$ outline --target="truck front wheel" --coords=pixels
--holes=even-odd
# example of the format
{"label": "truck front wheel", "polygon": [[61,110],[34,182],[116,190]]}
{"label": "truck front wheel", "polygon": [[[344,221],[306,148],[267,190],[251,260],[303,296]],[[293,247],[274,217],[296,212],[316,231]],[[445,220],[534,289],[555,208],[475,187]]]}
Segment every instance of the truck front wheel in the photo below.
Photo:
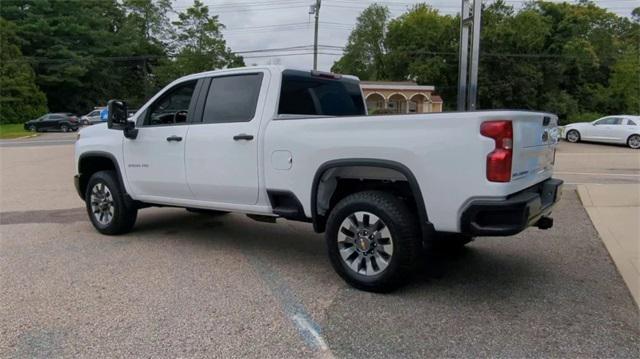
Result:
{"label": "truck front wheel", "polygon": [[95,228],[102,234],[113,235],[121,234],[129,232],[134,226],[137,216],[137,208],[125,198],[125,194],[118,181],[117,174],[113,171],[99,171],[92,175],[89,179],[85,195],[86,208],[90,219]]}
{"label": "truck front wheel", "polygon": [[341,277],[351,285],[359,289],[376,292],[388,292],[398,287],[408,278],[414,269],[421,250],[421,240],[417,219],[403,201],[390,193],[378,191],[364,191],[347,196],[336,205],[329,215],[325,237],[332,266]]}

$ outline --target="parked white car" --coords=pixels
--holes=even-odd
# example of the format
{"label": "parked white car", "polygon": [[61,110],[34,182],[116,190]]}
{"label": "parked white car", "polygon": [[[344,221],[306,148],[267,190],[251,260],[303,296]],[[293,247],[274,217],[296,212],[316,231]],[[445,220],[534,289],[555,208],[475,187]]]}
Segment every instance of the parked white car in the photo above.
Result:
{"label": "parked white car", "polygon": [[176,80],[143,105],[130,119],[124,102],[110,100],[108,123],[82,129],[75,148],[76,172],[75,185],[86,206],[89,218],[99,232],[110,235],[125,233],[134,227],[138,210],[150,206],[171,206],[218,215],[228,212],[244,213],[254,220],[274,222],[279,218],[313,223],[315,231],[325,233],[329,255],[335,270],[349,283],[364,290],[388,291],[411,275],[423,248],[464,245],[475,236],[504,236],[516,234],[532,225],[545,230],[553,225],[550,213],[561,195],[562,180],[552,179],[558,117],[547,113],[523,111],[482,111],[455,113],[368,116],[358,78],[314,71],[291,70],[280,67],[248,67],[195,74]]}
{"label": "parked white car", "polygon": [[640,116],[622,115],[614,115],[601,118],[592,122],[587,122],[575,123],[565,126],[562,137],[570,142],[575,143],[581,141],[587,141],[622,144],[625,144],[632,148],[636,149],[640,148]]}

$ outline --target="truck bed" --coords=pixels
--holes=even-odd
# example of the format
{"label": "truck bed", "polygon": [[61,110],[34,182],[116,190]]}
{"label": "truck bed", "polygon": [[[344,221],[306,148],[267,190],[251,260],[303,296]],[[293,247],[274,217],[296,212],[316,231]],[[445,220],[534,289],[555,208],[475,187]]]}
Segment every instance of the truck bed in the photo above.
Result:
{"label": "truck bed", "polygon": [[[424,114],[340,117],[304,117],[280,118],[270,121],[262,137],[264,144],[263,156],[266,187],[273,189],[288,189],[298,194],[307,216],[311,216],[311,184],[315,171],[329,159],[373,159],[391,161],[407,167],[418,181],[425,204],[429,220],[438,231],[456,232],[460,230],[459,218],[467,202],[477,198],[500,199],[541,182],[551,177],[553,160],[557,138],[557,116],[547,113],[523,111],[479,111]],[[513,173],[511,182],[497,183],[488,181],[486,177],[486,156],[495,148],[494,140],[480,134],[480,126],[484,121],[511,120],[513,124]],[[287,170],[280,169],[274,161],[273,153],[290,153],[292,166]]]}

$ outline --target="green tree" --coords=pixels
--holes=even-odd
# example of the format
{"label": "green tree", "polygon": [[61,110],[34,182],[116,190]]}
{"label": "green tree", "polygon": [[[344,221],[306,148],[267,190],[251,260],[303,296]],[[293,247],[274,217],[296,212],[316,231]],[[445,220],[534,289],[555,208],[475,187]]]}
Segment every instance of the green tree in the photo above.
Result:
{"label": "green tree", "polygon": [[611,94],[620,112],[629,113],[640,114],[640,53],[637,47],[627,50],[616,63],[613,67],[610,85]]}
{"label": "green tree", "polygon": [[131,61],[128,54],[121,51],[124,47],[123,40],[118,33],[123,27],[124,11],[116,0],[94,1],[68,0],[63,1],[45,0],[2,0],[2,17],[17,24],[16,34],[21,39],[21,50],[24,55],[32,60],[38,86],[45,92],[50,110],[57,111],[83,112],[111,98],[122,95],[122,81],[130,76]]}
{"label": "green tree", "polygon": [[136,105],[152,94],[153,88],[149,81],[152,76],[153,67],[167,57],[173,44],[169,15],[172,11],[171,0],[106,0],[96,1],[74,0],[1,0],[0,7],[2,17],[11,21],[17,25],[16,33],[20,40],[21,51],[30,61],[36,74],[36,83],[45,92],[51,111],[85,112],[98,105],[103,105],[111,98],[122,98]]}
{"label": "green tree", "polygon": [[124,0],[123,5],[127,12],[126,24],[136,30],[136,34],[146,41],[144,42],[165,47],[169,46],[173,30],[170,24],[169,14],[173,12],[172,0]]}
{"label": "green tree", "polygon": [[357,19],[355,28],[350,35],[342,58],[333,65],[332,72],[347,73],[352,74],[366,80],[385,79],[384,65],[386,26],[390,16],[389,9],[385,6],[374,4],[364,10]]}
{"label": "green tree", "polygon": [[226,46],[226,42],[223,38],[221,31],[225,26],[219,22],[218,16],[209,14],[209,8],[200,1],[195,0],[192,6],[179,14],[178,20],[173,22],[176,31],[173,36],[174,42],[178,44],[175,56],[166,60],[158,67],[156,79],[158,87],[162,87],[175,78],[192,73],[218,69],[222,68],[244,66],[243,58],[236,55]]}
{"label": "green tree", "polygon": [[[482,55],[480,62],[478,82],[479,86],[478,101],[480,108],[504,108],[539,109],[540,95],[544,93],[546,78],[543,70],[548,64],[545,57],[536,57],[545,53],[546,39],[552,33],[551,23],[543,16],[532,10],[525,10],[515,13],[512,7],[507,5],[502,1],[498,1],[483,9],[481,41]],[[548,71],[554,71],[552,63]]]}
{"label": "green tree", "polygon": [[16,26],[0,17],[0,124],[13,123],[19,123],[38,117],[47,111],[45,95],[39,89],[35,83],[35,75],[31,67],[23,56],[17,44],[18,39],[15,34],[15,30]]}
{"label": "green tree", "polygon": [[390,80],[413,80],[421,84],[436,85],[439,92],[448,100],[445,104],[450,108],[456,106],[452,101],[455,97],[457,77],[457,46],[459,18],[440,14],[438,10],[423,4],[415,6],[407,12],[389,23],[385,44],[388,52],[384,60],[387,74]]}
{"label": "green tree", "polygon": [[121,92],[123,93],[120,97],[127,99],[134,107],[140,105],[154,93],[153,75],[154,67],[162,63],[171,52],[174,45],[172,38],[174,31],[170,21],[169,16],[173,11],[171,0],[126,0],[122,3],[126,16],[122,28],[118,33],[120,45],[119,53],[128,55],[136,59],[120,64],[120,68],[125,70],[129,75],[122,80]]}

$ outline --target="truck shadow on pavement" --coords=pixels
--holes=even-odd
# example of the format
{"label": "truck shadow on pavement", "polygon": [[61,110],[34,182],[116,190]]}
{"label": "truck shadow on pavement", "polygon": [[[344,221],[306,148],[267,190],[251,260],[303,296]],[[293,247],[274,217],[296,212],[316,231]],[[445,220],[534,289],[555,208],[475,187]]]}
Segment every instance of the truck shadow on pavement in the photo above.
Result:
{"label": "truck shadow on pavement", "polygon": [[[323,234],[315,234],[309,225],[281,220],[276,224],[267,224],[255,222],[241,215],[232,214],[219,217],[210,217],[204,214],[180,213],[172,212],[158,213],[151,218],[141,218],[132,233],[135,237],[130,241],[154,241],[169,237],[180,242],[184,245],[190,245],[221,249],[236,250],[241,251],[247,255],[259,255],[264,261],[278,263],[285,261],[289,266],[304,267],[324,267],[329,275],[334,276],[338,285],[345,286],[333,271],[329,262]],[[514,254],[504,257],[485,248],[478,248],[476,240],[468,246],[452,251],[438,251],[431,253],[423,253],[416,272],[412,278],[408,280],[409,288],[417,285],[426,286],[434,280],[448,280],[454,278],[483,281],[506,283],[504,277],[507,272],[511,278],[520,277],[525,282],[531,274],[536,272],[534,262],[526,261],[524,256]]]}

